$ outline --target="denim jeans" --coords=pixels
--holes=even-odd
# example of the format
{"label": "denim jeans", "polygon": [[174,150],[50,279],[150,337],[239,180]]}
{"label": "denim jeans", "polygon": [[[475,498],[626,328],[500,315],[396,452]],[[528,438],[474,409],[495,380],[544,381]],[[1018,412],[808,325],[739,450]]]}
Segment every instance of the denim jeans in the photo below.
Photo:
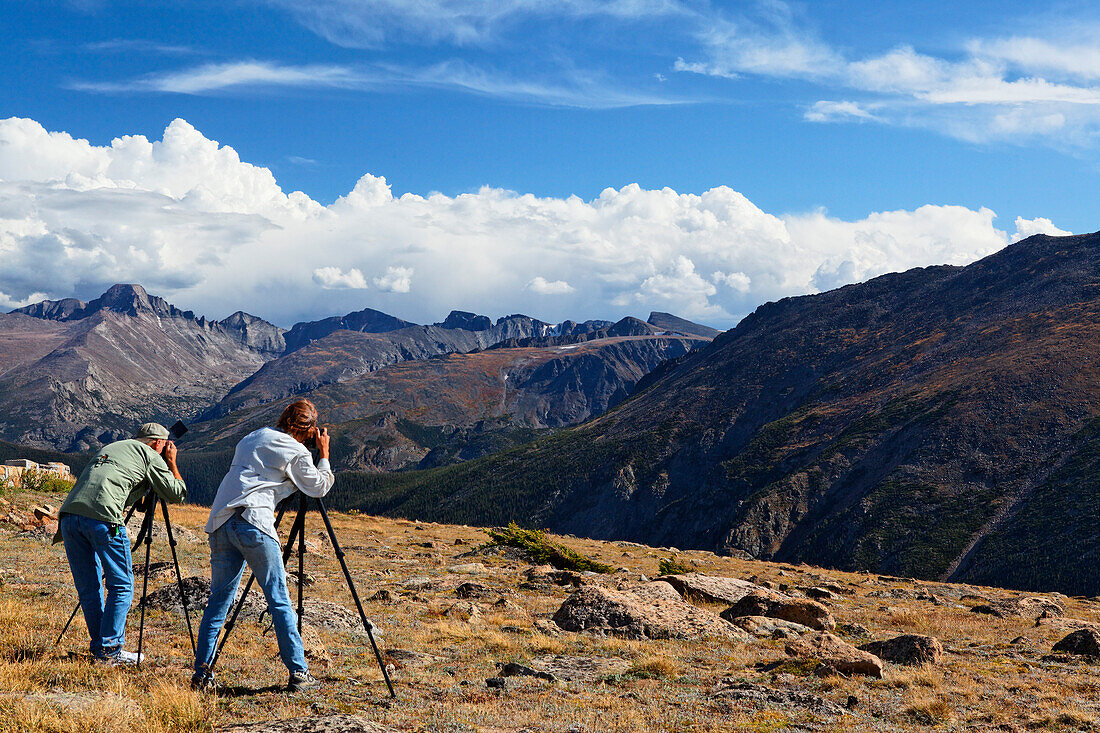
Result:
{"label": "denim jeans", "polygon": [[[103,659],[123,648],[126,621],[133,595],[133,576],[130,542],[125,525],[114,525],[98,520],[74,514],[64,514],[59,521],[66,554],[90,637],[90,650],[93,656]],[[106,599],[101,588],[101,583],[106,586]]]}
{"label": "denim jeans", "polygon": [[198,630],[195,671],[207,671],[214,654],[219,633],[236,595],[246,563],[254,574],[265,596],[272,618],[282,661],[291,673],[308,671],[302,641],[297,628],[297,616],[291,604],[279,542],[238,516],[234,516],[209,536],[212,570],[211,593]]}

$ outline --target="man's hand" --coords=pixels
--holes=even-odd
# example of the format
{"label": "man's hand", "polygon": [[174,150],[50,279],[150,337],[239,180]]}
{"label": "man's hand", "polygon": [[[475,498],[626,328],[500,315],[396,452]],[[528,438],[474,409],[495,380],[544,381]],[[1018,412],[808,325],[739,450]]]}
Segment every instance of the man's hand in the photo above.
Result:
{"label": "man's hand", "polygon": [[177,467],[176,459],[178,450],[173,441],[167,441],[163,450],[163,456],[169,469],[177,479],[183,479]]}
{"label": "man's hand", "polygon": [[319,459],[329,459],[330,437],[327,428],[313,428],[313,435],[319,454]]}

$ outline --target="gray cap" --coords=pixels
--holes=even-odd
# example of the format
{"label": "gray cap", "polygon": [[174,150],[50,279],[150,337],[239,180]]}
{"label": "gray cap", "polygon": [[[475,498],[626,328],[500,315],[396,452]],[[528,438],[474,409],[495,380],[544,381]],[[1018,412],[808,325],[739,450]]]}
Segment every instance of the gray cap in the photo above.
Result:
{"label": "gray cap", "polygon": [[142,425],[133,437],[137,440],[150,440],[154,439],[161,440],[166,440],[170,438],[170,434],[167,428],[157,423],[150,422]]}

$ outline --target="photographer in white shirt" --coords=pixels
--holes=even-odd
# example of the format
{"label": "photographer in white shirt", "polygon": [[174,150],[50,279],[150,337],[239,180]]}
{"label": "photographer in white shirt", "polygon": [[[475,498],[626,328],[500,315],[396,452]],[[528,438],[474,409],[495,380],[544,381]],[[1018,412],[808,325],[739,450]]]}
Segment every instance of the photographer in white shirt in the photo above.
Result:
{"label": "photographer in white shirt", "polygon": [[[326,428],[317,428],[317,410],[311,402],[303,399],[290,404],[283,412],[275,428],[261,428],[244,437],[236,447],[232,465],[219,486],[206,527],[211,548],[211,594],[199,628],[192,688],[213,688],[214,680],[209,667],[215,652],[218,635],[234,599],[247,563],[265,595],[272,618],[282,660],[289,670],[289,691],[313,690],[321,684],[309,674],[294,610],[287,589],[280,542],[274,524],[274,507],[297,490],[314,497],[324,497],[335,482],[329,463],[329,436]],[[308,445],[315,442],[320,456],[315,466]]]}

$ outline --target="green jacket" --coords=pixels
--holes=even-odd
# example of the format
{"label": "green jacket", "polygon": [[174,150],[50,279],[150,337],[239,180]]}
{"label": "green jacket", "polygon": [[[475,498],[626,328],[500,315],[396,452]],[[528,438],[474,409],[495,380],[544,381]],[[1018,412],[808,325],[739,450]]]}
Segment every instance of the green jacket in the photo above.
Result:
{"label": "green jacket", "polygon": [[83,470],[59,511],[88,517],[112,524],[122,524],[125,509],[140,499],[150,489],[171,503],[181,503],[186,497],[186,482],[174,477],[163,458],[148,445],[138,440],[128,439],[109,444],[101,449]]}

